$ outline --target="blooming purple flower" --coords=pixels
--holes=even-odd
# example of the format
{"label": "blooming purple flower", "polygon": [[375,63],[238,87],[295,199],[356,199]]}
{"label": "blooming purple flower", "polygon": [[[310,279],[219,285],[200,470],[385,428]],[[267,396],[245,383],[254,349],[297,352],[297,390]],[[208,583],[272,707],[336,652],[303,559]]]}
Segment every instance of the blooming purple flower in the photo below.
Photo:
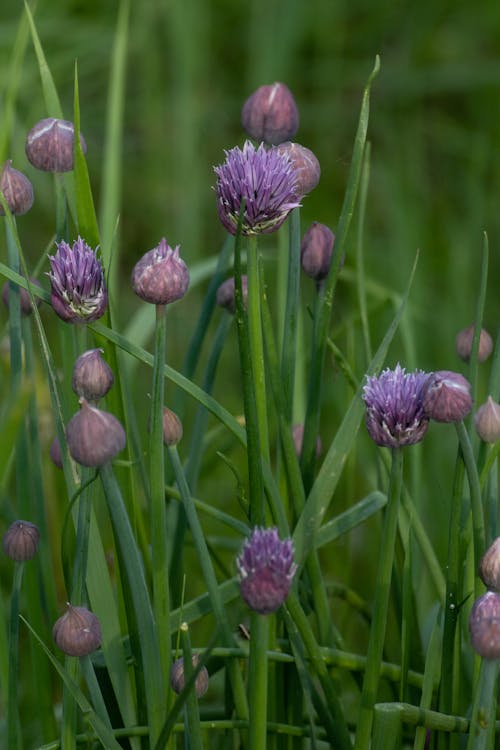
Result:
{"label": "blooming purple flower", "polygon": [[55,256],[49,256],[51,270],[48,274],[51,284],[51,303],[56,314],[65,321],[73,323],[86,323],[94,321],[101,317],[106,310],[108,298],[104,276],[103,266],[97,255],[97,251],[92,250],[80,236],[71,246],[64,241],[57,243],[57,250]]}
{"label": "blooming purple flower", "polygon": [[277,528],[262,529],[256,527],[250,537],[246,540],[241,553],[236,562],[240,577],[240,590],[243,598],[249,607],[260,614],[269,614],[277,610],[287,597],[297,566],[293,561],[294,549],[293,543],[290,538],[280,541]]}
{"label": "blooming purple flower", "polygon": [[297,174],[294,166],[287,153],[282,153],[275,147],[266,150],[263,143],[256,149],[250,141],[246,141],[242,150],[237,147],[225,152],[226,160],[223,164],[213,168],[217,176],[216,190],[218,215],[223,225],[233,236],[237,232],[241,206],[244,200],[245,207],[242,219],[242,235],[254,235],[276,231],[285,220],[289,212],[300,204],[298,195]]}
{"label": "blooming purple flower", "polygon": [[378,445],[392,448],[414,444],[422,439],[427,429],[429,421],[424,412],[423,403],[424,388],[430,375],[420,370],[408,374],[398,363],[394,370],[386,369],[379,376],[367,377],[363,392],[363,399],[366,405],[366,423],[369,434]]}

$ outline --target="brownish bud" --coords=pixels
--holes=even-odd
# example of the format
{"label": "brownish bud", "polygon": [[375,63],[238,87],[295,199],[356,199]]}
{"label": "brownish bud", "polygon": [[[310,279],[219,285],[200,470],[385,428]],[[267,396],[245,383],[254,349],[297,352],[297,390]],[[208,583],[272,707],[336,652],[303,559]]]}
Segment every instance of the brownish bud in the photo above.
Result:
{"label": "brownish bud", "polygon": [[[234,315],[236,310],[235,293],[235,281],[234,277],[230,277],[219,286],[216,296],[216,301],[218,305]],[[243,304],[245,310],[247,308],[248,288],[247,276],[243,275],[241,279],[242,286]]]}
{"label": "brownish bud", "polygon": [[[182,657],[174,662],[171,669],[170,678],[171,685],[173,689],[177,694],[181,693],[185,685],[184,660]],[[196,697],[199,698],[205,694],[208,688],[209,682],[209,678],[208,671],[204,665],[195,679],[195,689]],[[198,654],[194,654],[192,660],[193,668],[197,667],[199,660]]]}
{"label": "brownish bud", "polygon": [[56,621],[53,627],[52,635],[57,646],[66,654],[70,656],[84,656],[90,654],[98,648],[102,639],[101,627],[98,618],[94,614],[84,607],[78,606],[74,607],[68,602],[66,613]]}
{"label": "brownish bud", "polygon": [[486,442],[493,443],[500,439],[500,406],[490,395],[485,404],[479,407],[474,418],[476,431],[481,439]]}
{"label": "brownish bud", "polygon": [[72,387],[74,392],[88,401],[95,402],[106,395],[114,383],[114,376],[112,370],[102,357],[103,350],[98,348],[86,351],[78,357],[74,364],[72,376]]}
{"label": "brownish bud", "polygon": [[[470,326],[460,331],[456,337],[456,351],[461,359],[468,362],[471,355],[475,329],[475,325],[471,324]],[[489,333],[483,328],[480,333],[479,347],[477,356],[478,362],[484,362],[490,355],[493,348],[493,341]]]}
{"label": "brownish bud", "polygon": [[242,110],[242,124],[247,133],[254,139],[271,145],[275,145],[291,139],[297,133],[299,122],[299,113],[293,96],[289,88],[283,83],[277,82],[273,84],[261,86],[246,100]]}
{"label": "brownish bud", "polygon": [[72,417],[66,428],[66,437],[70,453],[74,460],[85,467],[98,467],[108,462],[124,449],[126,442],[125,432],[120,422],[110,413],[97,409],[82,398],[80,411]]}
{"label": "brownish bud", "polygon": [[[0,179],[0,188],[11,213],[15,215],[22,215],[28,212],[32,207],[34,200],[33,188],[29,179],[21,172],[12,167],[12,160],[8,160],[4,165]],[[0,203],[0,216],[6,213]]]}
{"label": "brownish bud", "polygon": [[479,574],[486,587],[491,590],[496,592],[500,592],[500,537],[497,537],[490,546],[481,559],[479,567]]}
{"label": "brownish bud", "polygon": [[276,147],[281,153],[286,153],[293,164],[297,175],[297,196],[303,196],[309,193],[318,185],[321,173],[319,161],[313,152],[307,148],[297,143],[285,142]]}
{"label": "brownish bud", "polygon": [[32,559],[36,554],[40,538],[40,533],[37,526],[27,521],[17,520],[7,530],[3,538],[3,546],[5,554],[11,559],[17,562],[23,562]]}
{"label": "brownish bud", "polygon": [[[69,121],[53,118],[47,118],[40,121],[30,130],[27,136],[25,151],[28,159],[33,166],[43,171],[59,173],[73,170],[74,124]],[[80,134],[80,141],[84,154],[86,151],[86,145],[82,134]]]}
{"label": "brownish bud", "polygon": [[500,658],[500,594],[494,592],[488,591],[475,602],[472,608],[469,619],[469,627],[472,645],[475,651],[482,657],[489,660],[495,660]]}
{"label": "brownish bud", "polygon": [[55,437],[52,442],[50,446],[49,454],[52,461],[57,468],[62,469],[63,465],[60,445],[59,441],[57,437]]}
{"label": "brownish bud", "polygon": [[316,281],[321,281],[327,277],[330,268],[334,245],[335,236],[331,230],[325,225],[314,221],[304,235],[301,245],[301,265],[304,272],[310,277]]}
{"label": "brownish bud", "polygon": [[450,371],[437,371],[431,373],[424,388],[423,397],[423,408],[427,417],[439,422],[457,422],[465,418],[472,408],[472,398],[470,392],[470,383],[465,377],[458,373]]}

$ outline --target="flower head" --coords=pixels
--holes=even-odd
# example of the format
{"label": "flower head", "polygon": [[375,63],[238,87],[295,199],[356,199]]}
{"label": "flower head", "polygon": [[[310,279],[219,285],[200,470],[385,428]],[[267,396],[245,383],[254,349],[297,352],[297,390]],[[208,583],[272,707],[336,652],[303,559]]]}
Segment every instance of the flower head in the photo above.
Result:
{"label": "flower head", "polygon": [[71,246],[64,241],[57,243],[57,253],[53,256],[49,256],[51,270],[48,274],[51,282],[51,303],[57,315],[65,321],[73,323],[86,323],[94,321],[101,317],[106,309],[108,299],[102,264],[97,255],[97,251],[92,250],[80,236]]}
{"label": "flower head", "polygon": [[236,561],[240,577],[240,589],[242,597],[250,608],[261,614],[269,614],[277,610],[287,597],[297,566],[293,561],[294,547],[291,539],[280,540],[276,528],[263,529],[255,528],[250,537],[246,540],[241,553]]}
{"label": "flower head", "polygon": [[147,252],[143,256],[134,266],[131,277],[131,282],[134,292],[142,299],[152,304],[169,304],[183,297],[189,287],[189,272],[186,265],[179,255],[179,245],[172,249],[163,237],[158,246]]}
{"label": "flower head", "polygon": [[287,153],[280,153],[276,147],[266,150],[262,142],[257,149],[247,140],[242,150],[237,147],[225,152],[226,160],[223,164],[213,168],[217,176],[216,190],[218,215],[223,225],[234,236],[237,231],[241,207],[243,200],[245,205],[241,230],[243,235],[254,235],[276,231],[285,220],[289,212],[299,205],[296,170]]}
{"label": "flower head", "polygon": [[428,426],[428,419],[425,415],[423,407],[423,394],[429,375],[421,370],[408,374],[398,363],[394,370],[386,369],[379,376],[367,377],[363,392],[363,399],[366,405],[366,423],[369,434],[378,445],[392,448],[417,443],[423,438]]}

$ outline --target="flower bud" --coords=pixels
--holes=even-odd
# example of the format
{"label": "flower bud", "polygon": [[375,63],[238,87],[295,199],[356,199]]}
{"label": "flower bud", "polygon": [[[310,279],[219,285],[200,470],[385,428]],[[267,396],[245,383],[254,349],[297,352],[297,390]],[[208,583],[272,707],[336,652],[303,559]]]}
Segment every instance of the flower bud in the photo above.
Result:
{"label": "flower bud", "polygon": [[[25,149],[27,157],[31,164],[39,170],[57,173],[71,171],[73,167],[74,125],[69,121],[53,118],[48,118],[40,121],[30,130],[27,136]],[[86,145],[83,137],[80,132],[80,142],[84,153],[86,153]]]}
{"label": "flower bud", "polygon": [[164,406],[163,411],[163,440],[165,445],[170,446],[174,446],[182,439],[183,431],[182,423],[178,416],[171,410]]}
{"label": "flower bud", "polygon": [[126,440],[125,432],[120,422],[110,413],[98,409],[80,398],[81,408],[72,418],[66,426],[66,437],[70,453],[74,460],[85,467],[98,467],[109,461],[125,448]]}
{"label": "flower bud", "polygon": [[301,245],[301,263],[303,271],[310,277],[318,282],[326,278],[330,268],[334,245],[335,236],[331,230],[325,225],[314,221],[304,235]]}
{"label": "flower bud", "polygon": [[303,196],[309,193],[318,185],[321,172],[319,161],[312,151],[305,147],[297,143],[293,143],[288,141],[276,147],[279,152],[287,154],[295,169],[297,179],[296,188],[298,196]]}
{"label": "flower bud", "polygon": [[37,526],[27,521],[17,520],[7,530],[3,538],[3,546],[5,554],[11,559],[17,562],[23,562],[31,559],[36,555],[40,537],[40,533]]}
{"label": "flower bud", "polygon": [[479,565],[479,575],[485,585],[488,589],[496,592],[500,592],[500,537],[497,537],[485,553],[482,558]]}
{"label": "flower bud", "polygon": [[284,83],[276,82],[276,83],[259,87],[246,101],[242,110],[242,124],[247,133],[254,139],[271,145],[275,145],[291,139],[297,133],[299,122],[299,113],[293,96],[289,88]]}
{"label": "flower bud", "polygon": [[139,297],[149,303],[158,305],[169,304],[183,297],[189,287],[189,270],[179,255],[179,246],[172,250],[163,237],[158,246],[144,254],[133,269],[131,279],[132,288]]}
{"label": "flower bud", "polygon": [[486,442],[493,443],[500,439],[500,406],[490,395],[485,404],[479,407],[474,418],[476,430],[480,438]]}
{"label": "flower bud", "polygon": [[101,627],[98,619],[94,614],[84,607],[78,606],[74,607],[68,602],[66,613],[56,621],[53,627],[52,635],[57,646],[66,654],[70,656],[85,656],[96,650],[101,643],[102,637]]}
{"label": "flower bud", "polygon": [[[31,183],[25,175],[12,167],[12,160],[8,160],[3,167],[0,179],[0,188],[11,213],[15,215],[22,215],[28,212],[32,207],[34,200],[33,188]],[[0,203],[0,216],[6,213]]]}
{"label": "flower bud", "polygon": [[78,396],[90,401],[94,402],[105,396],[113,385],[114,381],[114,376],[112,370],[102,357],[103,349],[93,349],[85,352],[77,358],[73,367],[72,380],[72,386],[73,390]]}
{"label": "flower bud", "polygon": [[469,623],[469,627],[472,645],[475,651],[482,657],[489,660],[500,659],[500,594],[488,591],[474,603],[470,614]]}
{"label": "flower bud", "polygon": [[[22,287],[19,287],[20,304],[21,314],[25,316],[30,315],[32,311],[31,299],[27,290]],[[10,285],[13,282],[7,281],[3,284],[2,293],[2,298],[3,302],[7,308],[9,307]],[[30,278],[30,284],[35,285],[41,288],[41,285],[38,280],[34,278]],[[41,298],[37,296],[34,296],[35,302],[38,308],[41,303]]]}
{"label": "flower bud", "polygon": [[431,374],[428,379],[423,393],[423,408],[427,417],[439,422],[458,422],[465,418],[472,408],[472,399],[470,393],[470,384],[468,380],[458,373],[449,371],[438,371]]}
{"label": "flower bud", "polygon": [[57,437],[55,437],[52,442],[49,451],[50,457],[53,463],[57,468],[62,469],[63,465],[60,445],[59,441]]}
{"label": "flower bud", "polygon": [[[234,277],[230,277],[219,286],[216,296],[216,301],[218,305],[234,315],[236,310],[235,293],[235,281]],[[243,275],[241,278],[243,301],[243,306],[245,310],[247,308],[248,290],[248,283],[247,276]]]}
{"label": "flower bud", "polygon": [[[171,668],[170,677],[171,686],[177,694],[181,693],[185,685],[184,660],[182,657],[174,662]],[[205,666],[203,666],[195,679],[195,693],[197,698],[201,698],[207,691],[209,683],[209,677],[208,672]],[[193,668],[197,667],[199,660],[199,655],[194,653],[192,660]]]}
{"label": "flower bud", "polygon": [[[296,453],[299,458],[302,452],[302,448],[304,431],[304,424],[295,424],[292,429],[292,436]],[[317,458],[321,454],[322,448],[321,438],[318,435],[316,442],[316,454]]]}
{"label": "flower bud", "polygon": [[[458,333],[456,337],[456,351],[461,359],[468,362],[471,356],[473,340],[475,331],[475,325],[473,324]],[[478,362],[484,362],[490,355],[493,348],[493,341],[489,333],[485,329],[481,329],[480,336],[479,345],[477,358]]]}

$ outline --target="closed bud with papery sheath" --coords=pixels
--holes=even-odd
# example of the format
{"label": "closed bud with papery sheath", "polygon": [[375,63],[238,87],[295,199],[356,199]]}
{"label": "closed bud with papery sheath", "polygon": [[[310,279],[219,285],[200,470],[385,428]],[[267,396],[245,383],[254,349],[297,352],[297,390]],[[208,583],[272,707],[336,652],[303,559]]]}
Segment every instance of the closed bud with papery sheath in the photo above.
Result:
{"label": "closed bud with papery sheath", "polygon": [[304,273],[317,282],[323,280],[327,277],[330,268],[334,245],[335,236],[331,230],[325,225],[318,222],[313,222],[303,237],[301,245],[301,265]]}
{"label": "closed bud with papery sheath", "polygon": [[96,615],[83,606],[73,606],[68,602],[66,613],[54,623],[52,634],[55,644],[68,656],[85,656],[93,652],[100,646],[102,639],[101,625]]}
{"label": "closed bud with papery sheath", "polygon": [[458,373],[451,371],[437,371],[430,374],[424,390],[423,403],[426,416],[436,421],[449,423],[463,420],[472,409],[471,385],[465,377]]}
{"label": "closed bud with papery sheath", "polygon": [[500,658],[500,594],[488,590],[483,596],[476,600],[472,608],[469,619],[469,628],[472,646],[477,653],[482,657],[489,660],[496,660]]}
{"label": "closed bud with papery sheath", "polygon": [[297,181],[296,188],[300,197],[304,196],[311,192],[319,183],[321,172],[320,164],[314,153],[309,149],[297,143],[285,142],[276,147],[278,151],[288,156],[294,167]]}
{"label": "closed bud with papery sheath", "polygon": [[[235,290],[235,281],[234,277],[230,277],[219,286],[216,295],[216,301],[218,305],[234,315],[236,311]],[[248,281],[246,275],[242,275],[241,280],[243,304],[244,309],[247,309],[248,289]]]}
{"label": "closed bud with papery sheath", "polygon": [[479,567],[479,574],[483,582],[487,588],[498,593],[500,592],[500,537],[497,537],[490,546],[481,559]]}
{"label": "closed bud with papery sheath", "polygon": [[284,83],[276,82],[270,85],[264,85],[258,88],[245,102],[242,112],[242,124],[247,133],[256,141],[263,141],[268,144],[275,145],[291,139],[297,133],[299,122],[299,113],[293,96],[289,88]]}
{"label": "closed bud with papery sheath", "polygon": [[[471,355],[475,329],[475,325],[472,324],[459,332],[456,337],[456,350],[461,359],[468,362]],[[477,357],[478,362],[483,362],[489,357],[493,349],[493,341],[490,335],[485,329],[481,329],[479,341],[479,345]]]}
{"label": "closed bud with papery sheath", "polygon": [[500,439],[500,404],[495,401],[490,395],[485,404],[479,407],[475,415],[474,419],[476,431],[482,440],[489,443],[494,443]]}
{"label": "closed bud with papery sheath", "polygon": [[[175,412],[167,407],[163,407],[162,419],[163,437],[163,443],[167,446],[174,446],[182,439],[183,431],[182,422]],[[148,425],[148,430],[151,431],[151,418]]]}
{"label": "closed bud with papery sheath", "polygon": [[88,350],[78,357],[74,364],[72,376],[72,387],[74,392],[88,401],[95,402],[106,395],[114,383],[114,376],[112,370],[102,357],[103,350],[99,348]]}
{"label": "closed bud with papery sheath", "polygon": [[[39,121],[28,133],[25,148],[27,157],[33,166],[43,171],[60,173],[73,170],[74,126],[73,122],[55,118],[47,118]],[[86,145],[83,137],[80,133],[80,141],[84,154],[86,151]]]}
{"label": "closed bud with papery sheath", "polygon": [[166,239],[162,238],[158,246],[144,254],[134,267],[131,276],[131,282],[134,292],[142,299],[152,304],[159,305],[169,304],[183,297],[189,287],[189,270],[179,254],[179,245],[172,249],[167,243]]}
{"label": "closed bud with papery sheath", "polygon": [[82,238],[78,237],[71,247],[65,240],[56,244],[57,250],[54,256],[49,256],[51,270],[48,274],[51,284],[51,303],[54,310],[59,317],[66,322],[80,324],[92,322],[98,319],[105,313],[108,299],[103,267],[95,251],[87,245]]}
{"label": "closed bud with papery sheath", "polygon": [[[32,207],[34,200],[33,188],[29,179],[21,172],[12,167],[12,160],[8,160],[3,167],[0,179],[0,187],[10,212],[14,215],[22,215],[28,212]],[[0,203],[0,216],[5,214],[3,206]]]}
{"label": "closed bud with papery sheath", "polygon": [[6,555],[15,562],[23,562],[32,559],[35,555],[37,551],[40,538],[40,533],[38,527],[29,521],[17,520],[7,530],[3,538],[3,548]]}
{"label": "closed bud with papery sheath", "polygon": [[[180,694],[184,688],[185,682],[184,659],[181,657],[172,664],[170,675],[170,683],[175,693]],[[209,678],[208,671],[204,665],[200,670],[195,680],[195,693],[197,698],[201,698],[207,691],[209,683]],[[194,654],[192,657],[193,670],[197,667],[199,660],[198,654]]]}
{"label": "closed bud with papery sheath", "polygon": [[294,561],[294,545],[291,539],[280,540],[277,528],[255,528],[251,535],[245,542],[240,555],[236,560],[240,581],[240,591],[243,599],[250,608],[260,614],[266,615],[276,611],[285,600],[288,595],[297,567]]}
{"label": "closed bud with papery sheath", "polygon": [[120,422],[111,414],[92,406],[84,399],[80,399],[81,407],[80,411],[76,413],[68,423],[66,429],[66,436],[69,450],[71,455],[76,462],[87,467],[100,467],[112,459],[125,448],[126,440],[125,432]]}

